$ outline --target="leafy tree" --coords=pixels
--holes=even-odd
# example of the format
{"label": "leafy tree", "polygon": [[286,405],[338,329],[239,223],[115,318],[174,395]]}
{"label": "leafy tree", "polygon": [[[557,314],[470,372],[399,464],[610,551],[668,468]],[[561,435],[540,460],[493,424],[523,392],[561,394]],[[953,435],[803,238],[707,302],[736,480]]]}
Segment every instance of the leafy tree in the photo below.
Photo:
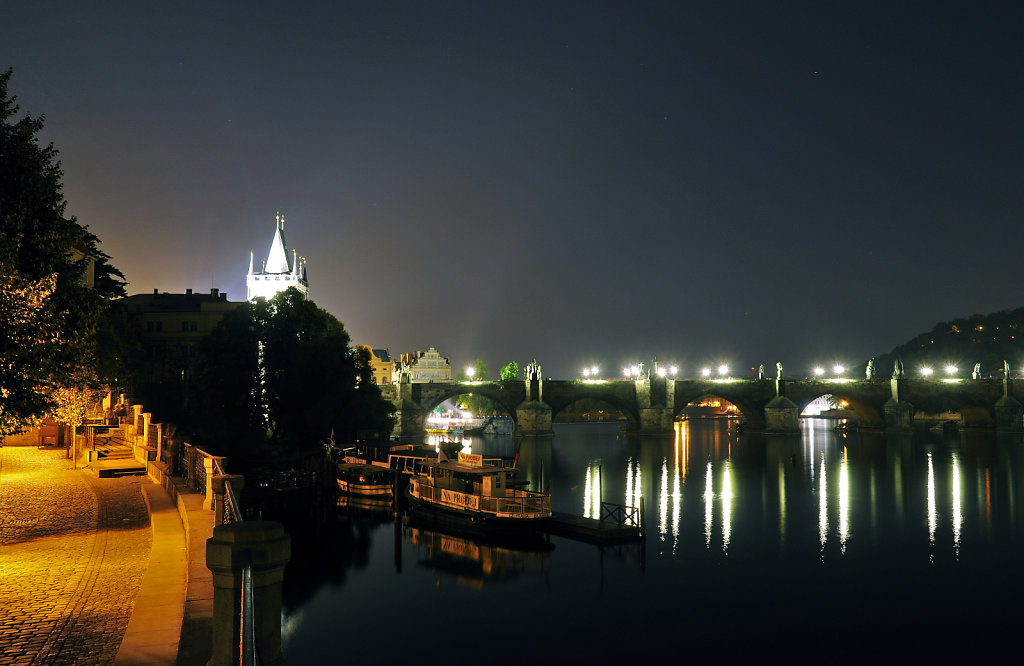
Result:
{"label": "leafy tree", "polygon": [[311,452],[333,431],[339,441],[352,441],[360,430],[379,430],[391,428],[391,406],[380,398],[379,388],[369,380],[369,359],[352,351],[350,339],[341,322],[292,288],[268,300],[260,298],[229,313],[202,346],[205,370],[198,382],[202,417],[197,429],[210,446],[224,450],[224,442],[251,444],[265,443],[297,453]]}
{"label": "leafy tree", "polygon": [[[109,257],[98,250],[98,239],[72,217],[65,217],[66,204],[62,192],[62,171],[53,145],[40,146],[37,136],[43,126],[43,118],[26,115],[15,121],[19,108],[7,89],[13,70],[0,73],[0,228],[0,348],[0,436],[15,431],[54,406],[56,393],[61,388],[80,388],[95,381],[89,370],[93,365],[95,332],[101,324],[108,297],[124,293],[123,275],[107,263]],[[85,285],[84,274],[91,260],[99,267],[98,289]]]}
{"label": "leafy tree", "polygon": [[488,366],[481,360],[477,359],[472,362],[471,366],[473,369],[472,377],[469,377],[466,370],[460,370],[456,378],[457,381],[487,381]]}
{"label": "leafy tree", "polygon": [[500,371],[500,377],[501,381],[511,381],[517,379],[519,374],[519,367],[516,361],[511,361],[502,367]]}

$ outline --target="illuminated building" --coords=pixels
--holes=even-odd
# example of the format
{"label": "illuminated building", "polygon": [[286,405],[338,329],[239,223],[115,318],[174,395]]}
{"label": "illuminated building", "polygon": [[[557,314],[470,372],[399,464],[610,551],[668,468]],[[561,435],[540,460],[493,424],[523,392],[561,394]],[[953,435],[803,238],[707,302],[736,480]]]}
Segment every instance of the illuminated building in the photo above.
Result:
{"label": "illuminated building", "polygon": [[[413,354],[402,354],[400,358],[401,365],[408,365],[410,372],[410,379],[412,383],[438,382],[451,381],[452,377],[451,366],[449,359],[440,355],[436,348],[430,347],[427,352],[418,351]],[[397,376],[400,369],[396,369],[394,382],[398,382]]]}
{"label": "illuminated building", "polygon": [[254,271],[254,255],[250,252],[250,263],[246,279],[247,291],[247,300],[251,301],[260,297],[268,299],[290,287],[296,287],[307,299],[309,288],[305,259],[301,257],[293,250],[290,258],[284,236],[284,218],[279,212],[276,217],[275,232],[267,258],[264,262],[260,271]]}
{"label": "illuminated building", "polygon": [[379,385],[391,383],[396,364],[390,357],[390,353],[388,349],[376,349],[372,348],[367,345],[359,345],[358,347],[367,350],[370,354],[370,363],[372,379],[374,383]]}

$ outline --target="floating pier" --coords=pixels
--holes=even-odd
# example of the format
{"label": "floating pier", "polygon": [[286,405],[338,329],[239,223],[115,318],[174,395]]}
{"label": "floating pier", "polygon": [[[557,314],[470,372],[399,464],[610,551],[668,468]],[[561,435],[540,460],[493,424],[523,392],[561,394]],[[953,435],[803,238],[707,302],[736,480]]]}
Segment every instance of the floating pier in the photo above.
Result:
{"label": "floating pier", "polygon": [[641,507],[637,508],[608,503],[602,503],[601,511],[602,519],[587,518],[560,512],[553,512],[551,518],[544,522],[540,529],[549,534],[596,544],[611,544],[637,542],[644,539],[643,511],[641,499]]}

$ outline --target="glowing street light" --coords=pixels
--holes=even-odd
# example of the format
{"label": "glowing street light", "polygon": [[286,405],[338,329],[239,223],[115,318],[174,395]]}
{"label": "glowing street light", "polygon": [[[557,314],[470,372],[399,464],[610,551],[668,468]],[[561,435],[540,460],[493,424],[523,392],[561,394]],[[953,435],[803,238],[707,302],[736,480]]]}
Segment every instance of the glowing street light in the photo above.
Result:
{"label": "glowing street light", "polygon": [[728,366],[724,364],[720,364],[718,368],[718,374],[723,377],[727,375],[728,371]]}
{"label": "glowing street light", "polygon": [[845,367],[841,364],[837,364],[833,366],[833,371],[837,377],[842,376],[845,371]]}
{"label": "glowing street light", "polygon": [[957,366],[950,364],[946,365],[944,369],[947,376],[952,376],[956,374],[958,370]]}
{"label": "glowing street light", "polygon": [[819,377],[823,376],[825,372],[824,368],[820,366],[816,366],[813,371],[815,376]]}
{"label": "glowing street light", "polygon": [[465,373],[467,377],[468,377],[471,381],[475,373],[475,368],[471,366],[467,366],[465,370]]}
{"label": "glowing street light", "polygon": [[592,377],[597,378],[598,374],[598,366],[595,365],[590,367],[590,373]]}
{"label": "glowing street light", "polygon": [[589,378],[590,376],[590,369],[588,368],[584,368],[582,372],[584,378]]}
{"label": "glowing street light", "polygon": [[707,367],[703,367],[705,368],[702,368],[701,373],[702,377],[709,377],[711,374],[711,369]]}
{"label": "glowing street light", "polygon": [[921,375],[925,377],[930,377],[933,373],[933,369],[929,366],[922,366],[920,370]]}
{"label": "glowing street light", "polygon": [[670,374],[674,377],[677,375],[678,371],[678,366],[674,365],[672,365],[669,370]]}
{"label": "glowing street light", "polygon": [[658,367],[657,372],[658,376],[662,378],[666,377],[667,373],[667,370],[663,367]]}

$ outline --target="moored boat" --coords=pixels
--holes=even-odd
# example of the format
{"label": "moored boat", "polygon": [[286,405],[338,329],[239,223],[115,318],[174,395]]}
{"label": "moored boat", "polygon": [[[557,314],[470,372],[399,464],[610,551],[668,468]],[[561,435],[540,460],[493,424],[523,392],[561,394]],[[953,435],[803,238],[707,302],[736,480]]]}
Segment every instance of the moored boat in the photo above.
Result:
{"label": "moored boat", "polygon": [[459,453],[456,459],[451,459],[452,448],[442,445],[437,459],[422,462],[417,473],[411,476],[406,491],[407,496],[414,507],[434,512],[442,512],[474,522],[496,525],[527,525],[549,518],[551,514],[550,494],[521,489],[515,479],[516,469],[483,461],[483,455]]}
{"label": "moored boat", "polygon": [[337,481],[339,490],[343,493],[356,496],[373,497],[390,497],[393,493],[395,472],[387,467],[370,464],[363,462],[348,461],[337,464]]}

